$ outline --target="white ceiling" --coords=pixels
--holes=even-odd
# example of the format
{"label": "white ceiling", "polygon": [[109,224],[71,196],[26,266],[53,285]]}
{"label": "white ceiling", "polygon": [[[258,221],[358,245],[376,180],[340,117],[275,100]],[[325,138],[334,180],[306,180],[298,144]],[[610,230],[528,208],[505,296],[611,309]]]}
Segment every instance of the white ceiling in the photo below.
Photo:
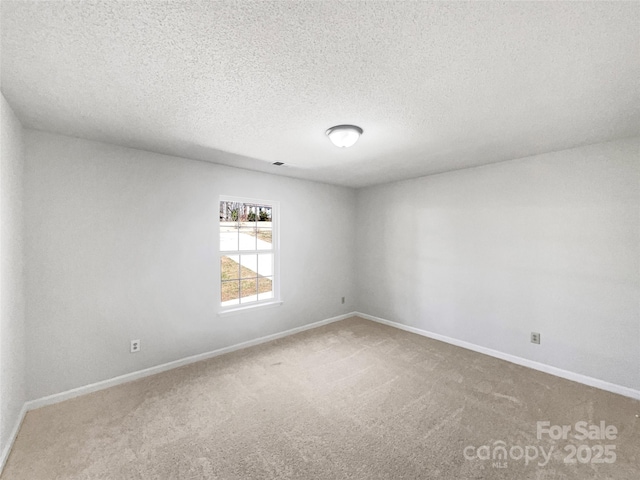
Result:
{"label": "white ceiling", "polygon": [[[357,187],[527,156],[640,133],[640,2],[497,3],[289,1],[273,2],[108,1],[96,2],[15,2],[2,0],[2,91],[25,126],[153,151],[307,179]],[[351,122],[365,129],[360,141],[350,149],[336,149],[324,134],[329,126]],[[286,162],[286,167],[271,166],[274,161]]]}

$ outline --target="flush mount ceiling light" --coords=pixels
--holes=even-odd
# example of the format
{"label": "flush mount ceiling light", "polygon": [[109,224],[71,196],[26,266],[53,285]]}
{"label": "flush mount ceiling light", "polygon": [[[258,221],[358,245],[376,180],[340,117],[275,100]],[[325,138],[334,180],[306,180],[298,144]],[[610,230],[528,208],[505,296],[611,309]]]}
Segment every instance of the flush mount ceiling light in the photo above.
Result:
{"label": "flush mount ceiling light", "polygon": [[358,140],[363,131],[360,127],[352,125],[338,125],[328,129],[326,133],[332,143],[338,147],[344,148],[353,146]]}

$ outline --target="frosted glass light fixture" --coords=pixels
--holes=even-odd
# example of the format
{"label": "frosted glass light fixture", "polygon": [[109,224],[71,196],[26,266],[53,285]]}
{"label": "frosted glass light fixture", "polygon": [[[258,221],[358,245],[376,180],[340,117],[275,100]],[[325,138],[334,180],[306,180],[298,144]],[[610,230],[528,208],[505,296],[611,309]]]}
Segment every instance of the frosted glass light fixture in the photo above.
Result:
{"label": "frosted glass light fixture", "polygon": [[338,125],[328,129],[326,133],[332,143],[338,147],[345,148],[353,146],[358,140],[363,131],[360,127],[352,125]]}

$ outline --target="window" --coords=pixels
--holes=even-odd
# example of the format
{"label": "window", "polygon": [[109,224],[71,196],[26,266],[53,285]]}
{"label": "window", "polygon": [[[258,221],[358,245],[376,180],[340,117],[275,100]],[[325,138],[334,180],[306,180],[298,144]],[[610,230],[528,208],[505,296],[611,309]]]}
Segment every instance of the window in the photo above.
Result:
{"label": "window", "polygon": [[235,308],[279,302],[278,278],[277,203],[273,202],[221,197],[220,206],[220,252],[221,308],[230,310]]}

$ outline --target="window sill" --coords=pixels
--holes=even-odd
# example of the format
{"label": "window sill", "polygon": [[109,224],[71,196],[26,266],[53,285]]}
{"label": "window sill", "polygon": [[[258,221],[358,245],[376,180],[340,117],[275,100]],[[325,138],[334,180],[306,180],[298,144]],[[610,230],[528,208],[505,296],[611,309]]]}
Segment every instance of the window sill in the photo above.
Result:
{"label": "window sill", "polygon": [[244,313],[252,310],[264,308],[275,307],[282,305],[284,301],[278,300],[280,301],[273,301],[251,305],[242,306],[231,308],[224,309],[218,312],[218,316],[223,316]]}

